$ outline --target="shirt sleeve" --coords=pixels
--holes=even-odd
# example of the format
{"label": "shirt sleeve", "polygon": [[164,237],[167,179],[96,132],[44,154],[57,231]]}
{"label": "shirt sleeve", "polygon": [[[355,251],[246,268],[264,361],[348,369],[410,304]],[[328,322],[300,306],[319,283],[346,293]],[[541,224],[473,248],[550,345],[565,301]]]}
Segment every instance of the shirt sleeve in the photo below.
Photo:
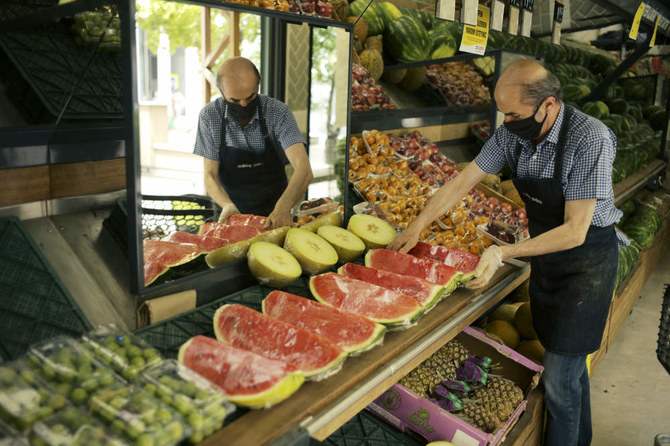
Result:
{"label": "shirt sleeve", "polygon": [[565,201],[571,201],[589,199],[606,200],[612,188],[611,176],[616,144],[615,138],[610,134],[608,129],[602,129],[598,126],[588,127],[584,135],[578,142],[572,168],[568,175],[567,187],[565,191]]}
{"label": "shirt sleeve", "polygon": [[305,144],[305,140],[300,132],[294,116],[288,106],[282,103],[276,103],[276,122],[272,132],[284,151],[285,150],[292,145],[300,143]]}
{"label": "shirt sleeve", "polygon": [[216,116],[216,113],[212,113],[206,106],[200,112],[198,121],[198,125],[193,153],[200,156],[216,161],[219,161],[218,145],[214,139],[213,130],[213,116]]}
{"label": "shirt sleeve", "polygon": [[475,164],[488,174],[496,174],[501,171],[507,161],[506,159],[505,152],[506,137],[504,127],[502,126],[496,130],[491,138],[485,143],[480,152],[475,158]]}

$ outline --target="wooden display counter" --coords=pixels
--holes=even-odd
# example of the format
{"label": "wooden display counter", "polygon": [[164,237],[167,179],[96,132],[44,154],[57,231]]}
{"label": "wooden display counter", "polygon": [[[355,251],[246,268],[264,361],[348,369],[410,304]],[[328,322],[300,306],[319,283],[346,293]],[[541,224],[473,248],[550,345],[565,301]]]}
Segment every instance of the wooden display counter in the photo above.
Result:
{"label": "wooden display counter", "polygon": [[506,296],[529,277],[530,269],[528,265],[520,268],[506,265],[499,270],[489,286],[476,292],[463,288],[458,289],[420,319],[416,326],[402,331],[391,332],[386,335],[383,345],[356,357],[348,358],[339,373],[321,382],[308,382],[295,394],[282,403],[270,409],[249,411],[200,443],[205,446],[225,444],[229,446],[266,445],[278,440],[283,441],[298,429],[322,441],[391,386]]}
{"label": "wooden display counter", "polygon": [[646,185],[650,177],[659,173],[666,167],[666,163],[659,159],[654,159],[653,161],[631,175],[627,177],[622,181],[613,185],[614,195],[615,197],[614,202],[615,206],[618,206],[625,201],[630,198],[640,189]]}

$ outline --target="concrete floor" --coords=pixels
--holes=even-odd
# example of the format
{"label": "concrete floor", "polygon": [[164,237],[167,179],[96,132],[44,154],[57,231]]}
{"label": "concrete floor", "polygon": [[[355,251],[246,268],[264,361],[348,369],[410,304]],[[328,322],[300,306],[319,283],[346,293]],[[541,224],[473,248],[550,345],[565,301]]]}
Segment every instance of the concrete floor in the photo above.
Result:
{"label": "concrete floor", "polygon": [[643,289],[641,297],[619,333],[612,347],[598,367],[591,381],[592,414],[594,435],[592,446],[652,446],[656,435],[661,433],[670,434],[670,376],[657,359],[656,352],[661,307],[665,284],[670,284],[670,250],[667,250]]}

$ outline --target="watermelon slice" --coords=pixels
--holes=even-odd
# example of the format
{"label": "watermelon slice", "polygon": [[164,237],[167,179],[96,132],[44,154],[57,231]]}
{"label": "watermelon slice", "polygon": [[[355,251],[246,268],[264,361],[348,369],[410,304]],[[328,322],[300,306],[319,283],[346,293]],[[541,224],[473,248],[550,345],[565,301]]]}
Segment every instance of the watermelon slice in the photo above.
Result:
{"label": "watermelon slice", "polygon": [[416,246],[409,251],[409,254],[422,258],[432,259],[453,267],[461,274],[460,282],[462,283],[471,279],[476,268],[479,262],[479,256],[456,248],[448,248],[423,242],[418,242]]}
{"label": "watermelon slice", "polygon": [[360,280],[386,288],[390,289],[399,293],[415,298],[426,311],[432,308],[440,299],[443,293],[444,289],[441,285],[431,283],[419,278],[376,269],[352,263],[347,263],[339,268],[338,273],[345,276]]}
{"label": "watermelon slice", "polygon": [[262,302],[263,313],[269,316],[321,336],[331,341],[350,354],[357,354],[368,350],[381,343],[386,330],[385,326],[376,323],[368,319],[354,314],[342,312],[334,308],[315,301],[275,289]]}
{"label": "watermelon slice", "polygon": [[206,235],[201,235],[178,231],[171,234],[163,240],[178,243],[183,243],[194,244],[198,246],[202,252],[208,253],[222,247],[228,243],[226,240]]}
{"label": "watermelon slice", "polygon": [[226,222],[226,224],[231,225],[243,225],[250,226],[262,229],[265,224],[267,220],[267,217],[254,215],[250,214],[235,214],[230,216]]}
{"label": "watermelon slice", "polygon": [[239,304],[228,304],[219,308],[214,315],[214,330],[217,339],[233,346],[259,354],[267,358],[281,360],[293,365],[302,372],[305,377],[314,380],[321,380],[339,371],[347,353],[327,339],[281,321],[277,320]]}
{"label": "watermelon slice", "polygon": [[344,311],[356,314],[385,325],[390,329],[397,328],[406,328],[416,322],[423,312],[421,305],[413,298],[382,287],[335,273],[326,273],[310,278],[310,289],[315,298],[321,302]]}
{"label": "watermelon slice", "polygon": [[450,294],[458,285],[459,273],[452,267],[430,259],[421,258],[391,250],[383,249],[376,249],[368,252],[365,257],[365,265],[374,268],[382,270],[421,278],[430,282],[444,286],[446,295]]}
{"label": "watermelon slice", "polygon": [[201,250],[197,245],[145,239],[143,243],[144,259],[144,280],[145,286],[149,285],[172,267],[188,263],[202,254]]}
{"label": "watermelon slice", "polygon": [[243,406],[255,408],[269,407],[282,401],[290,396],[302,386],[305,377],[286,362],[266,358],[257,354],[228,345],[206,336],[198,335],[185,342],[179,350],[178,361],[217,385],[226,395],[231,402]]}
{"label": "watermelon slice", "polygon": [[226,240],[230,243],[234,243],[249,239],[265,231],[254,226],[238,225],[230,225],[213,222],[203,223],[199,231],[199,234]]}

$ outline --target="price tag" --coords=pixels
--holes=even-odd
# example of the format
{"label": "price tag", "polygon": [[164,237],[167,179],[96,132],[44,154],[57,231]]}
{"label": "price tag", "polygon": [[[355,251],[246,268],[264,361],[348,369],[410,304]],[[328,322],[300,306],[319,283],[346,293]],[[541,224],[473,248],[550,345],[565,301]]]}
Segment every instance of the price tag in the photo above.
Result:
{"label": "price tag", "polygon": [[656,37],[661,15],[657,15],[655,22],[655,24],[653,34],[650,43],[650,47],[653,47],[655,44]]}
{"label": "price tag", "polygon": [[521,35],[526,37],[530,37],[531,28],[532,24],[533,8],[534,0],[524,0],[522,16],[522,22]]}
{"label": "price tag", "polygon": [[554,18],[552,32],[552,43],[558,45],[560,44],[561,30],[564,9],[564,5],[556,0],[554,7]]}
{"label": "price tag", "polygon": [[508,33],[512,35],[517,35],[519,30],[519,16],[520,12],[521,0],[510,0],[509,5],[510,11],[509,9],[508,26]]}
{"label": "price tag", "polygon": [[498,0],[493,0],[492,2],[490,30],[502,31],[505,4],[504,1]]}
{"label": "price tag", "polygon": [[445,20],[453,21],[455,20],[456,4],[456,0],[438,0],[436,7],[436,12],[435,14],[437,18]]}
{"label": "price tag", "polygon": [[477,23],[475,26],[469,25],[464,25],[460,47],[460,51],[481,55],[485,53],[488,35],[490,16],[490,8],[480,5],[478,6]]}
{"label": "price tag", "polygon": [[461,0],[461,22],[466,25],[471,25],[476,26],[478,21],[478,0]]}
{"label": "price tag", "polygon": [[640,23],[646,6],[644,2],[641,2],[636,12],[631,28],[629,35],[629,38],[636,40],[637,38]]}

